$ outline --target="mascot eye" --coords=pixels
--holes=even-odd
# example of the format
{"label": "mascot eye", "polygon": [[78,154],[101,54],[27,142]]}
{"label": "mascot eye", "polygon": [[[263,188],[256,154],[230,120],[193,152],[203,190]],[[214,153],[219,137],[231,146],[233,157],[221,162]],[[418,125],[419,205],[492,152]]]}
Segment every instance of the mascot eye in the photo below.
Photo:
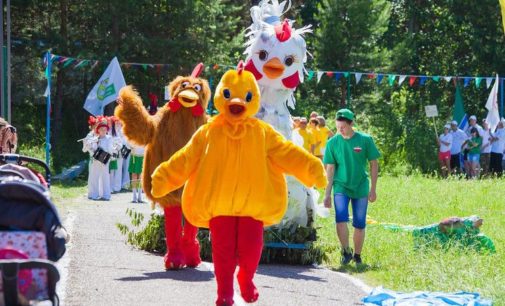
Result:
{"label": "mascot eye", "polygon": [[182,88],[186,88],[190,83],[186,81],[187,82],[183,82],[181,85]]}
{"label": "mascot eye", "polygon": [[265,50],[261,50],[259,53],[259,59],[263,61],[265,61],[268,57],[268,52]]}
{"label": "mascot eye", "polygon": [[287,66],[291,66],[294,62],[294,57],[290,55],[291,56],[287,56],[284,60],[284,64]]}
{"label": "mascot eye", "polygon": [[229,99],[231,96],[230,90],[228,89],[224,89],[223,92],[223,96],[227,99]]}
{"label": "mascot eye", "polygon": [[199,90],[200,92],[202,88],[201,85],[197,84],[195,84],[194,87],[195,90],[199,92]]}
{"label": "mascot eye", "polygon": [[250,102],[251,101],[253,96],[251,92],[247,92],[246,97],[246,102]]}

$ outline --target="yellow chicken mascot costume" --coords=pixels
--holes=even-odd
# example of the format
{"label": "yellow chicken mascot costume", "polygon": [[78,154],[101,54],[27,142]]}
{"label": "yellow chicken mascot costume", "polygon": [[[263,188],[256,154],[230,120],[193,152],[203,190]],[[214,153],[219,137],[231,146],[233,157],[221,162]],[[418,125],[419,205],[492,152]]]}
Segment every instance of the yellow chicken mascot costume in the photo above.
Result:
{"label": "yellow chicken mascot costume", "polygon": [[210,98],[210,89],[207,81],[199,77],[204,67],[201,62],[194,69],[190,76],[179,76],[169,84],[170,102],[153,116],[149,115],[136,91],[130,86],[123,88],[119,93],[119,105],[116,109],[115,114],[123,123],[123,133],[130,141],[137,145],[146,147],[142,178],[142,186],[148,198],[164,207],[167,252],[164,258],[165,269],[178,269],[185,266],[196,267],[201,261],[199,243],[196,237],[198,229],[189,222],[184,222],[184,228],[182,228],[182,220],[181,201],[182,189],[174,189],[162,196],[151,195],[151,175],[158,165],[169,158],[187,143],[198,128],[206,122],[204,111]]}
{"label": "yellow chicken mascot costume", "polygon": [[254,117],[260,106],[260,92],[253,74],[245,70],[241,60],[236,70],[230,70],[225,73],[216,89],[214,103],[219,113],[211,122],[202,126],[185,146],[157,168],[152,176],[152,194],[158,198],[185,185],[182,197],[182,206],[183,212],[188,221],[198,227],[209,228],[211,233],[212,254],[218,290],[217,305],[233,305],[233,277],[237,263],[240,269],[237,276],[242,296],[246,302],[255,302],[260,294],[252,281],[260,259],[263,245],[263,227],[278,223],[285,213],[287,206],[287,189],[284,174],[293,175],[308,186],[326,187],[327,181],[321,161],[299,147],[288,141],[268,124]]}

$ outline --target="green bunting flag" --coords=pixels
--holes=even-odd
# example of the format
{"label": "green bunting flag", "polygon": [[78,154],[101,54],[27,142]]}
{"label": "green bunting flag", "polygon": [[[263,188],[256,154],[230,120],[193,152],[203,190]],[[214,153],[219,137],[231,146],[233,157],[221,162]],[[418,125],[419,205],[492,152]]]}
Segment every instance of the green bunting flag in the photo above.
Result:
{"label": "green bunting flag", "polygon": [[481,84],[482,79],[481,77],[477,77],[476,76],[475,81],[476,88],[479,88],[480,86],[480,82]]}
{"label": "green bunting flag", "polygon": [[313,77],[314,75],[314,71],[309,71],[308,74],[307,80],[310,81]]}
{"label": "green bunting flag", "polygon": [[440,80],[440,76],[436,76],[432,77],[433,81],[438,83]]}
{"label": "green bunting flag", "polygon": [[393,86],[396,78],[396,75],[388,75],[388,78],[389,86]]}
{"label": "green bunting flag", "polygon": [[63,66],[63,68],[65,68],[72,64],[75,60],[76,59],[68,58],[65,62]]}

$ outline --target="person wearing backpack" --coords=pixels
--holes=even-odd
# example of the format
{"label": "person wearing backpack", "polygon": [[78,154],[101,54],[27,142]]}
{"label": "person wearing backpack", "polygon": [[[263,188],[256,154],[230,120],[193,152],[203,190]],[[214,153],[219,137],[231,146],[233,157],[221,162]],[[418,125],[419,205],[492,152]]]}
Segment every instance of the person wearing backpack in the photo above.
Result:
{"label": "person wearing backpack", "polygon": [[17,135],[16,128],[10,125],[4,118],[0,117],[0,154],[11,153],[15,153],[17,148]]}

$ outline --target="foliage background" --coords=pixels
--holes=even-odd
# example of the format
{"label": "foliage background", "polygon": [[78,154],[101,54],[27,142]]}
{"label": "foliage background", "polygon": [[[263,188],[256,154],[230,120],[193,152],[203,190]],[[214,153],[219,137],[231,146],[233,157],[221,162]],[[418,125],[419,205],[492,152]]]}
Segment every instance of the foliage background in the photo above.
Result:
{"label": "foliage background", "polygon": [[[148,105],[147,93],[152,92],[163,98],[163,86],[180,73],[188,73],[197,62],[202,61],[209,65],[216,63],[234,65],[242,56],[245,30],[250,23],[249,7],[258,1],[212,0],[143,0],[80,1],[12,0],[12,82],[13,124],[18,127],[21,149],[44,148],[45,107],[42,56],[47,49],[58,55],[101,60],[100,64],[92,69],[90,65],[76,69],[54,65],[53,69],[52,114],[52,157],[54,169],[58,170],[85,158],[77,141],[87,133],[87,114],[82,107],[87,94],[113,56],[118,56],[120,62],[169,63],[169,67],[160,71],[152,68],[123,68],[126,80],[137,87]],[[306,37],[311,57],[306,65],[308,69],[351,71],[373,71],[382,73],[467,76],[472,75],[490,76],[505,71],[504,38],[498,0],[468,1],[374,0],[295,0],[286,16],[297,21],[298,26],[312,24],[315,32]],[[439,111],[438,127],[451,118],[455,87],[453,83],[427,81],[425,86],[402,84],[389,87],[386,77],[380,85],[364,76],[357,86],[353,76],[350,82],[350,101],[345,100],[348,94],[345,77],[338,81],[324,76],[318,85],[315,77],[297,89],[297,108],[291,113],[305,116],[315,109],[331,119],[338,108],[347,105],[357,113],[357,127],[373,135],[383,154],[381,164],[383,171],[406,175],[413,171],[432,172],[437,168],[433,124],[424,117],[424,105],[437,104]],[[467,112],[482,118],[486,112],[484,106],[489,91],[482,82],[478,89],[473,82],[462,91]],[[224,70],[207,68],[205,76],[212,79],[215,84]],[[113,105],[105,111],[112,113]]]}

